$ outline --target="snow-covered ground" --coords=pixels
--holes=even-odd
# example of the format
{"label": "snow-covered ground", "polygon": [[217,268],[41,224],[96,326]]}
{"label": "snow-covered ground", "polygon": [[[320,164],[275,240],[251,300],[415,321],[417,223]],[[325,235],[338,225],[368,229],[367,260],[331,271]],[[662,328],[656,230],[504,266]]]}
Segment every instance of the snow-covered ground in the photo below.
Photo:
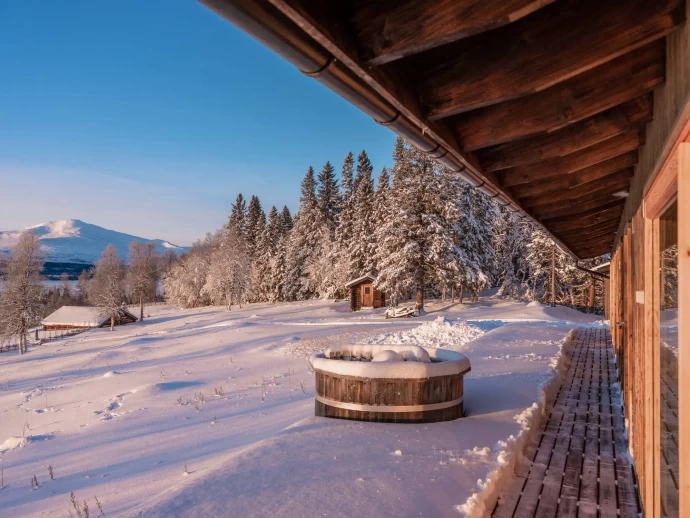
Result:
{"label": "snow-covered ground", "polygon": [[[230,312],[217,308],[178,310],[167,306],[149,307],[150,319],[111,331],[95,330],[33,349],[23,358],[14,353],[0,354],[0,451],[5,487],[0,490],[0,516],[69,516],[70,492],[88,503],[92,516],[97,515],[95,495],[108,517],[125,516],[460,516],[464,513],[481,514],[484,499],[497,489],[493,481],[501,468],[509,465],[534,416],[543,386],[553,374],[561,344],[572,327],[598,324],[593,317],[572,310],[511,302],[489,297],[476,304],[436,305],[435,311],[417,319],[383,320],[381,309],[350,313],[346,302],[314,302],[253,306]],[[463,352],[472,361],[472,371],[465,379],[465,419],[434,424],[374,424],[313,417],[313,377],[306,358],[335,344],[388,342],[452,348]],[[40,486],[32,491],[30,481],[35,474]]]}

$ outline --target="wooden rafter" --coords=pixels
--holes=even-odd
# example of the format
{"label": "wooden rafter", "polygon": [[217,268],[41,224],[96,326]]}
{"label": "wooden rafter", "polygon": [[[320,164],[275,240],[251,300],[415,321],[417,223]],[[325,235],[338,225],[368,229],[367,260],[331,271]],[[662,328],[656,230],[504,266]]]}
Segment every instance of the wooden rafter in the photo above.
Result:
{"label": "wooden rafter", "polygon": [[526,139],[481,150],[477,155],[484,170],[493,171],[536,162],[546,159],[561,157],[594,145],[621,134],[652,120],[652,96],[649,94],[580,122],[546,135],[540,135]]}
{"label": "wooden rafter", "polygon": [[617,202],[620,198],[615,197],[609,192],[603,193],[594,193],[580,198],[577,203],[566,205],[562,203],[555,206],[551,206],[547,208],[535,208],[532,212],[537,215],[540,219],[545,220],[566,216],[576,215],[590,210],[594,210],[607,205],[608,203]]}
{"label": "wooden rafter", "polygon": [[589,167],[634,150],[643,144],[644,140],[643,136],[639,130],[633,130],[617,136],[595,145],[563,157],[546,160],[533,164],[524,165],[498,171],[503,186],[508,187],[531,182],[537,180],[564,175]]}
{"label": "wooden rafter", "polygon": [[561,233],[576,229],[581,229],[585,231],[603,223],[609,221],[618,221],[623,211],[623,204],[592,215],[575,217],[561,222],[552,222],[550,226],[555,232]]}
{"label": "wooden rafter", "polygon": [[630,179],[635,171],[631,168],[637,163],[637,151],[633,152],[618,156],[572,173],[535,181],[525,184],[514,186],[512,190],[515,197],[519,199],[542,196],[553,193],[590,184],[623,170]]}
{"label": "wooden rafter", "polygon": [[443,47],[434,54],[426,53],[408,58],[418,77],[423,78],[417,90],[428,117],[433,120],[535,93],[567,80],[663,37],[685,21],[683,0],[570,0],[564,0],[564,5],[558,2],[506,27]]}
{"label": "wooden rafter", "polygon": [[543,210],[543,208],[553,204],[570,205],[578,204],[582,197],[592,194],[599,193],[607,193],[612,194],[627,188],[631,177],[631,172],[628,170],[623,170],[612,174],[596,182],[590,182],[568,189],[563,189],[559,191],[550,193],[548,196],[534,196],[521,200],[522,206],[526,208]]}
{"label": "wooden rafter", "polygon": [[665,75],[664,57],[665,53],[664,41],[659,41],[603,65],[563,83],[527,97],[476,110],[449,120],[460,146],[468,152],[495,145],[514,141],[523,138],[552,132],[647,94],[664,81]]}
{"label": "wooden rafter", "polygon": [[569,220],[576,217],[583,218],[600,214],[617,207],[621,207],[625,205],[625,198],[617,199],[607,203],[597,203],[591,208],[581,206],[575,211],[570,211],[566,214],[558,215],[552,215],[540,216],[539,219],[546,224],[549,225]]}
{"label": "wooden rafter", "polygon": [[365,1],[356,6],[353,21],[363,54],[363,59],[373,65],[379,65],[451,42],[514,22],[555,1],[551,0],[387,0],[374,2]]}

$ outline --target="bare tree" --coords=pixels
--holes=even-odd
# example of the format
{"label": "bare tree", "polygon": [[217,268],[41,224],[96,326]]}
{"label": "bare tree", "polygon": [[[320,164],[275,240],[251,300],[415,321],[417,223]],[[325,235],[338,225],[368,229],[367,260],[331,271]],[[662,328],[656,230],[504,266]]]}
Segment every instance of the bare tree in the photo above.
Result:
{"label": "bare tree", "polygon": [[104,251],[95,265],[93,278],[89,285],[89,301],[95,306],[99,307],[102,315],[110,317],[111,327],[111,331],[113,331],[116,318],[125,301],[124,279],[125,275],[125,268],[123,260],[119,256],[117,251],[110,243]]}
{"label": "bare tree", "polygon": [[76,290],[76,296],[80,304],[85,305],[88,297],[88,287],[90,279],[89,277],[89,273],[87,270],[83,270],[80,274],[77,280],[75,288]]}
{"label": "bare tree", "polygon": [[72,294],[72,284],[68,274],[65,272],[63,272],[60,277],[60,288],[61,296],[65,298],[70,298]]}
{"label": "bare tree", "polygon": [[144,321],[144,302],[149,302],[155,299],[157,278],[157,268],[158,258],[154,243],[144,243],[137,241],[131,241],[129,249],[129,266],[126,277],[126,284],[131,297],[139,302],[140,308],[140,320]]}
{"label": "bare tree", "polygon": [[10,259],[6,262],[5,273],[5,280],[0,297],[0,338],[7,339],[14,337],[19,337],[19,354],[26,352],[27,335],[30,329],[40,323],[43,306],[41,298],[43,289],[41,274],[43,263],[43,258],[40,248],[38,236],[29,231],[24,231],[19,237],[17,244],[12,248]]}
{"label": "bare tree", "polygon": [[212,253],[204,290],[216,302],[224,301],[226,307],[229,311],[235,302],[241,306],[246,299],[250,288],[251,263],[246,240],[239,230],[233,226],[229,226],[218,233],[216,247]]}

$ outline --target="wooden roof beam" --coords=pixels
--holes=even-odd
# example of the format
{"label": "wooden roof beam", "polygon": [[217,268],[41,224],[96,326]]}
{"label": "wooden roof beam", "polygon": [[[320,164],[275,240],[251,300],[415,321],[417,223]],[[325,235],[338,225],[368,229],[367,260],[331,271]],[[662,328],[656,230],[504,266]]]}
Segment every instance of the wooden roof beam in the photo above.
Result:
{"label": "wooden roof beam", "polygon": [[573,188],[560,190],[546,195],[530,197],[521,200],[522,207],[537,210],[542,210],[549,205],[560,204],[560,206],[576,204],[582,197],[602,193],[607,193],[612,194],[628,188],[630,183],[631,174],[629,170],[624,170],[605,177],[598,181],[594,182],[589,182]]}
{"label": "wooden roof beam", "polygon": [[428,118],[434,120],[538,92],[574,77],[663,37],[685,22],[684,0],[578,0],[564,0],[555,3],[511,25],[410,58],[409,70],[421,81],[417,89]]}
{"label": "wooden roof beam", "polygon": [[573,216],[589,210],[595,209],[622,198],[615,197],[610,193],[597,193],[579,198],[578,203],[567,204],[561,203],[544,208],[536,208],[531,211],[540,219],[545,220],[556,218],[563,216]]}
{"label": "wooden roof beam", "polygon": [[665,40],[660,40],[560,84],[533,95],[477,110],[447,120],[453,128],[460,146],[468,152],[532,136],[550,133],[647,94],[665,80]]}
{"label": "wooden roof beam", "polygon": [[477,154],[484,171],[495,171],[521,165],[537,162],[545,159],[561,157],[594,145],[638,127],[652,120],[653,106],[652,93],[577,123],[551,133],[488,148],[481,150]]}
{"label": "wooden roof beam", "polygon": [[353,21],[362,49],[362,59],[372,65],[379,65],[505,25],[514,22],[551,3],[556,0],[395,0],[372,2],[367,0],[356,6]]}
{"label": "wooden roof beam", "polygon": [[559,233],[566,232],[570,230],[582,229],[585,230],[595,227],[606,222],[614,221],[619,221],[623,211],[623,206],[618,206],[611,209],[589,216],[572,218],[563,222],[557,222],[551,223],[550,227],[554,232]]}
{"label": "wooden roof beam", "polygon": [[644,142],[644,138],[640,130],[633,130],[617,136],[585,149],[560,158],[549,159],[533,164],[524,165],[498,171],[499,177],[503,187],[511,187],[516,185],[525,184],[538,180],[569,174],[605,161],[623,154],[631,152],[641,146]]}
{"label": "wooden roof beam", "polygon": [[632,178],[634,171],[633,167],[637,162],[637,150],[629,153],[612,158],[569,174],[539,180],[526,184],[517,185],[512,188],[512,192],[518,200],[545,195],[579,187],[623,171],[628,178]]}
{"label": "wooden roof beam", "polygon": [[[615,199],[607,203],[598,203],[593,207],[579,207],[577,211],[563,215],[547,215],[538,217],[547,228],[552,228],[553,223],[560,223],[570,221],[579,218],[585,218],[606,212],[611,209],[624,206],[626,201],[624,197],[620,199]],[[554,233],[558,233],[554,229]]]}
{"label": "wooden roof beam", "polygon": [[585,240],[599,238],[606,235],[614,235],[618,225],[618,221],[605,222],[606,224],[591,228],[590,230],[584,231],[576,231],[564,233],[561,233],[561,239],[566,243],[583,243]]}

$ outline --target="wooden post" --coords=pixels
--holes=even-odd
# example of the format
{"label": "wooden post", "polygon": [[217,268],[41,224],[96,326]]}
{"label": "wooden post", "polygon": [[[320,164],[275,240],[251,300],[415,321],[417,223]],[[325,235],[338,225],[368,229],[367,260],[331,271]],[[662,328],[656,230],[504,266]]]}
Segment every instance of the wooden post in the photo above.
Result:
{"label": "wooden post", "polygon": [[417,288],[416,295],[416,309],[421,310],[423,310],[423,290],[420,286],[420,288]]}
{"label": "wooden post", "polygon": [[454,289],[454,285],[451,285],[451,302],[454,303],[455,301]]}
{"label": "wooden post", "polygon": [[463,304],[463,298],[464,292],[462,282],[459,287],[459,303]]}
{"label": "wooden post", "polygon": [[552,261],[551,282],[551,307],[555,307],[555,243],[552,247]]}
{"label": "wooden post", "polygon": [[591,279],[589,291],[589,299],[588,304],[590,313],[594,313],[595,291],[595,282],[596,282],[593,276],[592,275]]}

